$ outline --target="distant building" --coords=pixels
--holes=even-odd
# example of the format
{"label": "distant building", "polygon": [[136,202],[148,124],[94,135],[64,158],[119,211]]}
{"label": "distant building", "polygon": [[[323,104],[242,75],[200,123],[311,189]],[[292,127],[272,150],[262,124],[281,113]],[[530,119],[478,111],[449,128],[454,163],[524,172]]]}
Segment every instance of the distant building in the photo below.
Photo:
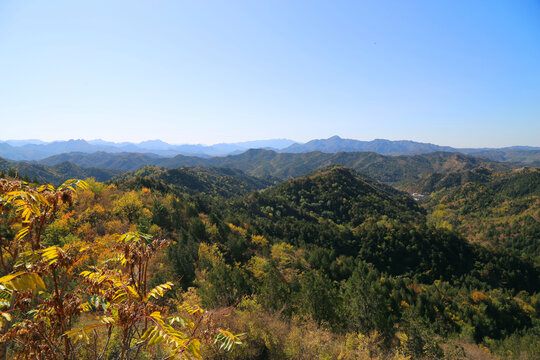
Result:
{"label": "distant building", "polygon": [[412,196],[414,200],[418,201],[425,200],[429,198],[429,195],[427,195],[416,193],[412,193],[411,196]]}

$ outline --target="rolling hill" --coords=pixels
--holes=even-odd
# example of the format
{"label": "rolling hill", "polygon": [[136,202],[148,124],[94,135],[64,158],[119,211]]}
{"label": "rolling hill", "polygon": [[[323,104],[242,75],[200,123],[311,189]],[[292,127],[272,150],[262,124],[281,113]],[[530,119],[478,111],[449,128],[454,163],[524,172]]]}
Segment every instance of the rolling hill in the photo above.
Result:
{"label": "rolling hill", "polygon": [[288,180],[265,191],[265,196],[282,200],[291,206],[309,214],[314,214],[331,220],[339,224],[349,224],[356,227],[371,217],[379,219],[383,216],[393,219],[398,219],[402,221],[412,221],[416,218],[423,218],[422,212],[413,199],[407,194],[365,176],[361,175],[350,169],[343,167],[336,166],[317,171],[309,175]]}
{"label": "rolling hill", "polygon": [[153,165],[168,168],[176,168],[184,166],[195,167],[224,167],[238,169],[250,175],[263,178],[270,177],[285,179],[304,175],[314,170],[332,165],[338,165],[348,167],[374,178],[379,181],[403,186],[436,172],[442,173],[483,167],[496,171],[502,171],[512,169],[513,165],[488,160],[458,153],[442,152],[411,156],[386,156],[371,152],[345,152],[329,154],[320,152],[300,153],[281,153],[270,150],[252,149],[240,154],[222,157],[202,158],[179,155],[172,158],[163,158],[150,155],[144,155],[131,153],[123,154],[96,153],[92,154],[75,153],[60,155],[43,160],[44,164],[53,165],[61,161],[69,161],[81,166],[87,166],[91,165],[101,168],[125,170],[136,170],[145,165]]}
{"label": "rolling hill", "polygon": [[147,165],[152,165],[165,159],[150,153],[145,154],[137,153],[119,153],[97,152],[92,153],[74,152],[51,156],[38,162],[50,166],[52,166],[67,161],[82,167],[90,167],[95,166],[101,168],[125,171],[131,171],[139,169]]}
{"label": "rolling hill", "polygon": [[[459,172],[443,176],[440,180],[428,184],[434,192],[426,204],[429,214],[429,221],[434,225],[456,229],[472,242],[477,242],[495,247],[500,247],[512,249],[522,256],[531,257],[540,264],[540,191],[540,168],[522,168],[503,173],[493,173],[486,170]],[[431,179],[439,177],[434,174]]]}
{"label": "rolling hill", "polygon": [[253,191],[266,188],[274,184],[274,182],[247,175],[239,170],[227,168],[205,167],[184,167],[173,169],[167,169],[147,166],[137,171],[126,173],[115,179],[115,184],[119,187],[132,190],[134,189],[139,190],[144,187],[162,192],[181,192],[191,194],[201,193],[212,196],[233,197],[247,194]]}
{"label": "rolling hill", "polygon": [[42,183],[49,183],[57,185],[68,179],[76,178],[80,179],[84,179],[92,177],[99,181],[106,181],[120,174],[121,171],[113,169],[106,169],[91,167],[81,167],[69,162],[62,162],[53,166],[49,166],[41,164],[25,162],[13,162],[0,158],[0,171],[7,172],[17,172],[19,176],[25,177],[32,181],[36,181]]}

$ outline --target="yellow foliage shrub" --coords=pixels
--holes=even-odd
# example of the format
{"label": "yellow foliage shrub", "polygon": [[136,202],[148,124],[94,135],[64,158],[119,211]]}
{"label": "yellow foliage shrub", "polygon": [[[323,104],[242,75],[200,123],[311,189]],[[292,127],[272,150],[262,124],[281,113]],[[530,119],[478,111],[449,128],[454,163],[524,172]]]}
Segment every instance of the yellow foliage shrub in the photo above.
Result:
{"label": "yellow foliage shrub", "polygon": [[480,291],[475,291],[471,294],[471,298],[475,304],[476,303],[482,302],[487,300],[488,298],[485,294]]}

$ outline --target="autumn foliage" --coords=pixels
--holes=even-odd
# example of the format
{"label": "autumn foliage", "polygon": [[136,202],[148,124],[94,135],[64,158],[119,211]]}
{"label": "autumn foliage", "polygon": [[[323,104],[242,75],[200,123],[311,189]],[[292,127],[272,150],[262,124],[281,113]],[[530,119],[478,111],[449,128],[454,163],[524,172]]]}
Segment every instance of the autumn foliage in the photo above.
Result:
{"label": "autumn foliage", "polygon": [[[176,285],[170,281],[150,287],[149,268],[155,255],[169,245],[169,241],[134,231],[120,235],[107,233],[100,239],[84,236],[90,229],[86,228],[76,229],[71,228],[69,211],[78,193],[82,193],[81,202],[88,196],[88,183],[78,180],[69,180],[57,188],[50,185],[34,187],[20,181],[1,179],[0,184],[0,205],[3,212],[2,220],[7,236],[1,238],[0,259],[3,275],[0,279],[1,317],[2,330],[0,339],[4,358],[37,359],[100,359],[105,358],[134,359],[143,353],[151,354],[154,348],[170,357],[200,358],[200,342],[211,343],[216,342],[226,349],[240,342],[240,337],[213,325],[212,316],[196,305],[181,303],[172,304],[161,300]],[[142,204],[126,197],[133,195],[127,194],[115,202],[113,208],[130,222],[142,209]],[[103,207],[96,205],[86,211],[90,224],[99,222]],[[73,241],[51,245],[51,239],[58,235],[69,238],[74,233],[83,236]],[[108,224],[109,229],[118,230],[122,225]],[[57,220],[49,233],[47,227]]]}

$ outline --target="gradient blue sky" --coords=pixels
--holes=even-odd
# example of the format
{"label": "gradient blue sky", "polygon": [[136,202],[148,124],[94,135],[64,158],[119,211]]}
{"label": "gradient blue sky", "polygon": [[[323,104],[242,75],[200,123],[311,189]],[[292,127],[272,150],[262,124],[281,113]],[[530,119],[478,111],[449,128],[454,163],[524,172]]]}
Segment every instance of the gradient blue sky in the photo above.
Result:
{"label": "gradient blue sky", "polygon": [[211,143],[287,137],[299,141],[336,135],[363,140],[377,138],[408,139],[445,145],[474,147],[520,145],[540,146],[540,2],[536,0],[389,1],[71,1],[0,0],[0,139],[38,138],[48,140],[75,138],[136,141],[158,138],[173,143]]}

